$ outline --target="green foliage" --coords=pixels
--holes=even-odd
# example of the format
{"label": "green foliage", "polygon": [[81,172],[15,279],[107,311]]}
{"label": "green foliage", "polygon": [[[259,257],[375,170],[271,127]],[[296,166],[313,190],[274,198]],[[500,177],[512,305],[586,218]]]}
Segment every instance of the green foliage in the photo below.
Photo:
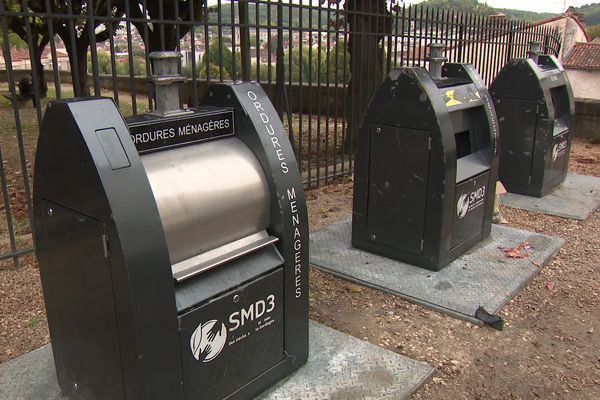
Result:
{"label": "green foliage", "polygon": [[509,19],[516,20],[520,20],[528,22],[532,22],[541,20],[549,18],[556,16],[556,14],[550,13],[541,13],[529,11],[509,9],[499,8],[495,8],[495,14],[502,13],[507,15]]}
{"label": "green foliage", "polygon": [[[264,81],[262,82],[268,81],[268,66],[265,64],[261,64],[259,69],[257,63],[253,63],[251,67],[251,80],[257,80]],[[275,65],[273,65],[272,68],[272,79],[274,79],[275,69]]]}
{"label": "green foliage", "polygon": [[[298,8],[294,8],[292,14],[291,19],[286,7],[282,17],[284,26],[300,27],[301,24],[303,28],[323,28],[327,26],[329,17],[327,12],[320,12],[316,9],[310,10],[302,7],[301,13]],[[260,24],[263,25],[267,24],[270,15],[271,25],[277,21],[277,6],[273,5],[268,5],[264,3],[259,3],[258,11]],[[235,8],[233,19],[232,16],[231,7],[227,4],[221,5],[221,21],[225,23],[231,22],[238,17],[237,8]],[[209,7],[208,22],[214,24],[218,22],[218,7],[215,5]],[[249,8],[248,12],[251,23],[255,23],[257,10],[254,3]],[[302,24],[299,23],[302,19]],[[340,9],[344,8],[340,6]]]}
{"label": "green foliage", "polygon": [[509,19],[517,19],[529,21],[541,20],[549,17],[555,15],[550,13],[539,13],[527,11],[498,8],[491,7],[482,2],[475,0],[428,0],[418,4],[421,6],[425,6],[446,9],[461,12],[475,13],[488,16],[501,13],[506,14]]}
{"label": "green foliage", "polygon": [[600,23],[599,25],[589,26],[586,30],[590,41],[598,37],[600,37]]}
{"label": "green foliage", "polygon": [[585,19],[588,26],[592,27],[596,25],[600,25],[600,4],[596,3],[597,4],[591,4],[576,8],[576,11],[585,15]]}
{"label": "green foliage", "polygon": [[345,41],[341,40],[337,44],[332,47],[328,54],[327,54],[326,50],[320,66],[321,80],[324,83],[335,84],[348,83],[350,79],[350,58]]}
{"label": "green foliage", "polygon": [[[218,67],[220,64],[220,60],[224,72],[230,77],[233,77],[234,56],[231,50],[225,46],[220,46],[219,40],[217,38],[210,40],[208,52],[203,55],[202,59],[201,66],[205,66],[208,58],[208,63]],[[241,57],[238,51],[235,55],[235,74],[238,79],[241,77]],[[220,76],[217,72],[216,77]],[[212,70],[208,70],[210,71],[212,77]]]}
{"label": "green foliage", "polygon": [[[99,51],[97,54],[97,62],[99,74],[112,75],[112,66],[110,53],[103,51]],[[116,76],[130,76],[130,71],[129,62],[127,59],[121,60],[116,59],[115,64]],[[134,66],[134,76],[144,76],[146,73],[146,65],[144,57],[134,57],[133,68]],[[91,54],[88,52],[88,68],[91,74],[93,66],[91,60]]]}
{"label": "green foliage", "polygon": [[[220,70],[219,66],[211,63],[210,62],[208,71],[209,75],[209,79],[216,80],[220,79]],[[207,65],[203,64],[199,66],[199,74],[197,77],[200,79],[206,79],[206,66]],[[229,72],[225,69],[223,69],[223,73],[222,80],[231,80],[231,76]]]}
{"label": "green foliage", "polygon": [[[9,32],[9,44],[11,48],[15,48],[26,49],[28,48],[27,42],[25,41],[18,35],[13,32]],[[2,45],[4,44],[2,32],[0,32],[0,44]]]}
{"label": "green foliage", "polygon": [[[205,62],[196,62],[196,79],[201,80],[206,80],[206,66]],[[219,66],[214,64],[210,63],[208,73],[209,71],[209,80],[220,80],[220,71]],[[192,78],[193,72],[192,66],[193,65],[189,64],[182,68],[182,74],[188,78]],[[224,67],[223,72],[223,80],[230,80],[231,77],[228,71]]]}
{"label": "green foliage", "polygon": [[[419,3],[416,7],[424,6],[437,8],[450,9],[455,11],[492,15],[503,13],[511,19],[518,19],[528,21],[541,20],[556,15],[551,13],[539,13],[527,11],[490,7],[482,1],[474,0],[427,0]],[[286,9],[283,15],[283,26],[310,28],[324,28],[328,26],[329,19],[335,18],[335,9],[331,13],[323,12],[319,13],[317,9],[311,10],[303,8],[301,10],[294,8],[291,17]],[[259,20],[260,25],[267,24],[269,16],[272,24],[277,20],[277,7],[261,3],[258,8]],[[578,11],[585,12],[589,24],[600,24],[600,4],[580,7]],[[237,7],[232,20],[231,7],[221,6],[221,21],[227,23],[237,18]],[[209,10],[208,23],[218,23],[217,6],[210,6]],[[257,10],[253,4],[249,9],[249,20],[255,23]]]}
{"label": "green foliage", "polygon": [[192,78],[193,72],[192,66],[191,63],[187,65],[182,67],[182,75],[183,75],[188,78]]}
{"label": "green foliage", "polygon": [[33,328],[37,325],[38,325],[40,319],[39,316],[36,315],[31,318],[28,323],[29,328]]}
{"label": "green foliage", "polygon": [[320,70],[318,62],[318,50],[314,48],[303,47],[301,50],[298,48],[286,51],[284,55],[286,64],[285,77],[289,82],[289,63],[291,63],[291,68],[292,72],[291,78],[293,82],[300,82],[300,78],[303,83],[311,82],[315,83]]}
{"label": "green foliage", "polygon": [[[511,19],[516,19],[528,21],[535,21],[544,19],[557,15],[552,13],[540,13],[528,11],[500,8],[496,8],[490,7],[476,0],[427,0],[418,4],[420,5],[436,7],[464,12],[476,12],[485,15],[491,15],[500,13],[504,13]],[[600,3],[581,6],[575,9],[576,12],[584,14],[588,26],[600,25]]]}
{"label": "green foliage", "polygon": [[256,34],[250,34],[249,41],[250,39],[250,47],[255,49],[257,47],[257,43],[260,48],[262,44],[262,40],[259,38],[258,38]]}

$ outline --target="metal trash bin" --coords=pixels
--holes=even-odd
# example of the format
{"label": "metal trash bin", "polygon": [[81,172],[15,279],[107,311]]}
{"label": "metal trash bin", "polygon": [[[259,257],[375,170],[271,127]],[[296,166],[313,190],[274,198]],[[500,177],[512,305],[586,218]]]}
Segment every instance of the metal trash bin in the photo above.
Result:
{"label": "metal trash bin", "polygon": [[574,103],[572,91],[566,74],[559,61],[553,56],[540,54],[540,43],[532,42],[528,58],[510,60],[502,69],[490,87],[499,121],[500,138],[499,143],[500,162],[499,175],[501,181],[509,192],[531,196],[542,197],[566,179],[571,143],[571,127],[573,123]]}
{"label": "metal trash bin", "polygon": [[35,238],[58,381],[63,393],[72,399],[249,399],[306,363],[308,352],[308,224],[304,193],[295,157],[283,126],[267,96],[258,84],[217,84],[210,86],[200,108],[180,111],[177,83],[182,79],[172,69],[173,53],[152,54],[158,111],[124,120],[111,98],[95,98],[53,101],[45,112],[38,144],[34,178]]}
{"label": "metal trash bin", "polygon": [[379,88],[372,99],[362,126],[355,163],[352,244],[357,248],[432,270],[438,271],[490,234],[497,173],[496,138],[497,122],[491,98],[481,79],[473,67],[467,64],[444,63],[443,46],[433,44],[430,56],[430,73],[419,67],[403,67],[392,71]]}

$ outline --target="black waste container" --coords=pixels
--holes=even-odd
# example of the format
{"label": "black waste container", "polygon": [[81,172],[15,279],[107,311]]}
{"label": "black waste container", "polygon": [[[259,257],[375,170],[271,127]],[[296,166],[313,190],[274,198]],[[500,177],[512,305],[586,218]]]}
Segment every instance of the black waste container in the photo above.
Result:
{"label": "black waste container", "polygon": [[497,172],[496,140],[497,122],[491,99],[480,77],[471,65],[448,63],[439,68],[441,58],[432,56],[431,69],[441,71],[441,76],[435,77],[422,67],[405,67],[393,70],[377,90],[369,106],[360,133],[355,165],[352,243],[355,247],[432,270],[439,270],[490,234]]}
{"label": "black waste container", "polygon": [[490,93],[493,99],[498,117],[500,134],[499,147],[500,159],[499,178],[509,192],[531,196],[542,197],[564,180],[567,174],[571,142],[571,127],[573,123],[574,103],[572,92],[566,73],[558,60],[553,56],[539,54],[539,46],[534,44],[528,58],[513,59],[504,66],[490,87]]}
{"label": "black waste container", "polygon": [[[305,363],[308,353],[308,235],[307,214],[301,179],[290,143],[274,108],[258,84],[211,85],[201,106],[192,110],[161,110],[125,121],[111,98],[53,101],[46,109],[38,142],[34,180],[35,237],[58,382],[63,394],[72,399],[247,399],[257,395]],[[157,87],[157,105],[179,104],[176,84],[170,89]]]}

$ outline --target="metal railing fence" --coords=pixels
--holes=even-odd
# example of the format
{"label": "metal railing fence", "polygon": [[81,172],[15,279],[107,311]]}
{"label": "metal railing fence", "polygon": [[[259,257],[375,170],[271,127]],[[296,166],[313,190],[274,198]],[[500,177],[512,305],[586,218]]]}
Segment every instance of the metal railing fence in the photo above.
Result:
{"label": "metal railing fence", "polygon": [[[40,0],[32,1],[2,0],[0,4],[0,27],[2,35],[2,56],[0,62],[0,178],[2,193],[0,225],[0,263],[14,261],[33,251],[32,226],[31,181],[37,135],[45,103],[52,99],[92,95],[113,97],[125,115],[134,115],[153,109],[152,90],[145,78],[149,73],[148,53],[158,50],[177,50],[183,53],[182,73],[188,78],[181,90],[182,102],[191,107],[197,106],[209,81],[254,80],[262,83],[283,119],[294,147],[307,186],[317,186],[352,172],[353,141],[371,95],[383,77],[393,68],[408,65],[425,67],[427,63],[427,44],[443,42],[449,62],[468,62],[475,65],[488,85],[505,62],[514,57],[524,57],[531,40],[541,41],[545,52],[557,54],[561,48],[558,29],[516,21],[423,6],[403,6],[384,0],[348,0],[317,3],[311,0],[243,0],[235,1],[211,0],[96,0],[70,1]],[[22,78],[30,74],[30,95],[22,95]],[[34,108],[27,102],[31,96]]]}

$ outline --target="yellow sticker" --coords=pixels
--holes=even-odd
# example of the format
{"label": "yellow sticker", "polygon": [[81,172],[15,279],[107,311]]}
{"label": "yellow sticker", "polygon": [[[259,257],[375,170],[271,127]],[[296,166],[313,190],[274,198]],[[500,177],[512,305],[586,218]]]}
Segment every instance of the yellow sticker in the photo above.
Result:
{"label": "yellow sticker", "polygon": [[446,102],[446,106],[449,107],[462,104],[462,102],[456,99],[455,98],[455,90],[447,90],[445,94],[448,99],[450,99]]}

